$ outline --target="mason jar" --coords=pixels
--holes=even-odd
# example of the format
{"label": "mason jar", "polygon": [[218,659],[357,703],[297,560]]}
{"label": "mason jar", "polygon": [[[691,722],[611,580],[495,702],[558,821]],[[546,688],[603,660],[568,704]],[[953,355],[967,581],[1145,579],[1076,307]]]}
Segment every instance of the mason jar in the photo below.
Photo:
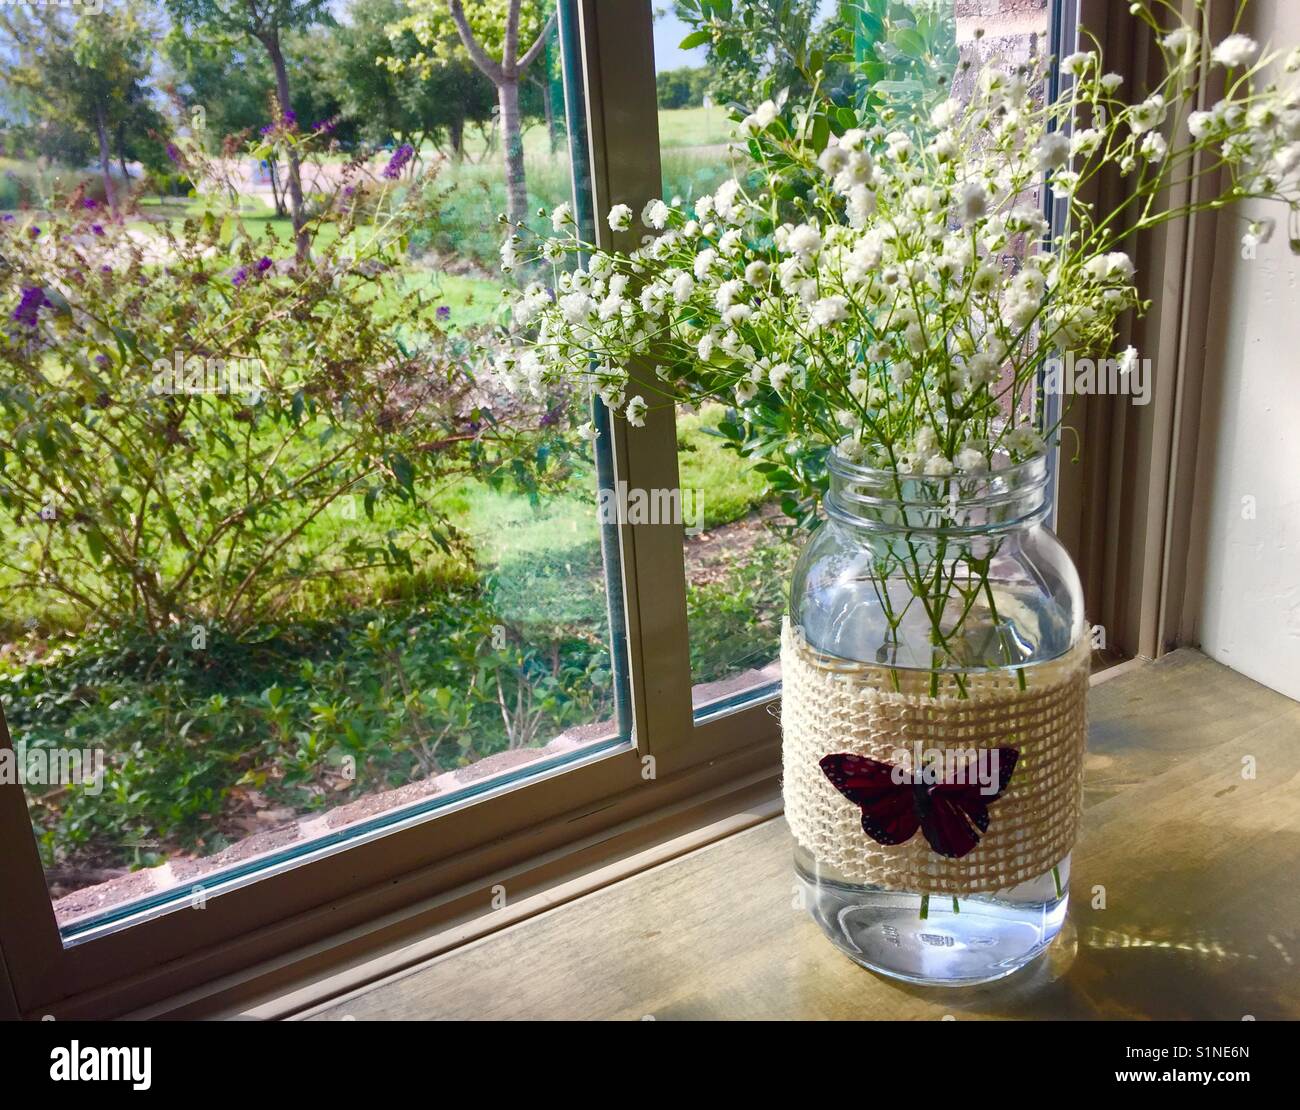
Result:
{"label": "mason jar", "polygon": [[[783,655],[785,688],[783,708],[786,812],[796,839],[795,867],[804,905],[834,945],[859,964],[886,975],[920,984],[970,985],[1007,976],[1043,952],[1062,928],[1067,906],[1070,857],[1080,804],[1084,716],[1090,646],[1085,630],[1081,584],[1071,559],[1047,526],[1049,467],[1043,455],[1013,464],[1003,457],[982,474],[902,476],[866,465],[853,444],[833,449],[824,519],[804,547],[794,571]],[[977,762],[1016,761],[1001,795],[992,776],[979,787],[944,785],[963,774],[952,752],[965,753],[974,780]],[[870,769],[856,792],[846,785],[845,767]],[[915,828],[907,843],[883,844],[875,838],[896,839]]]}

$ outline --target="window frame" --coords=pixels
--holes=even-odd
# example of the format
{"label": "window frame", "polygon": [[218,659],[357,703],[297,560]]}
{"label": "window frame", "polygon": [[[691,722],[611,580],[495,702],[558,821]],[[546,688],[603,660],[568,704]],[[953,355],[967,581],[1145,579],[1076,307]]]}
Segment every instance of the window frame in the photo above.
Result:
{"label": "window frame", "polygon": [[[693,714],[682,525],[622,525],[617,529],[632,735],[627,744],[511,781],[362,841],[329,847],[274,874],[208,890],[206,909],[177,909],[67,948],[60,939],[20,786],[0,789],[0,1005],[0,1016],[109,1016],[136,1010],[262,965],[332,960],[331,952],[364,950],[400,914],[427,930],[450,921],[487,917],[492,885],[546,870],[620,836],[619,830],[706,798],[749,789],[779,775],[778,697],[761,690],[753,703]],[[1213,218],[1177,222],[1140,246],[1143,271],[1170,275],[1163,287],[1149,290],[1157,311],[1135,326],[1131,339],[1160,349],[1155,403],[1140,412],[1084,397],[1070,416],[1083,464],[1057,466],[1056,528],[1083,575],[1091,619],[1106,625],[1109,646],[1129,655],[1157,655],[1178,643],[1191,522],[1198,383],[1213,372],[1195,343],[1212,274],[1204,262],[1213,240]],[[597,214],[617,202],[638,207],[661,189],[651,5],[648,0],[559,0],[561,34],[573,36],[580,62],[592,196]],[[634,488],[678,488],[675,414],[651,407],[643,429],[610,422],[614,477]],[[1132,81],[1140,79],[1155,47],[1144,27],[1112,18],[1107,0],[1053,0],[1056,57],[1075,40],[1075,25],[1096,31],[1112,67]],[[599,246],[635,246],[632,232],[616,235],[598,218],[593,222]],[[0,714],[0,745],[11,744]],[[577,84],[566,80],[566,100]]]}
{"label": "window frame", "polygon": [[[178,903],[65,947],[55,918],[20,784],[0,791],[0,903],[0,1016],[105,1016],[119,1014],[324,940],[416,902],[489,889],[514,867],[707,791],[752,784],[754,774],[776,776],[780,737],[771,695],[696,723],[692,710],[682,526],[680,522],[619,527],[620,581],[627,649],[631,734],[629,742],[501,785],[437,811],[398,821],[395,827],[305,853],[280,867],[228,882],[207,882],[202,910]],[[660,172],[651,6],[647,0],[559,0],[560,34],[576,36],[583,86],[591,187],[597,212],[607,210],[612,197],[638,208],[660,190]],[[610,422],[614,478],[633,488],[677,488],[675,414],[653,408],[643,429]],[[616,237],[597,219],[597,242],[608,247]],[[13,746],[1,713],[0,745]]]}

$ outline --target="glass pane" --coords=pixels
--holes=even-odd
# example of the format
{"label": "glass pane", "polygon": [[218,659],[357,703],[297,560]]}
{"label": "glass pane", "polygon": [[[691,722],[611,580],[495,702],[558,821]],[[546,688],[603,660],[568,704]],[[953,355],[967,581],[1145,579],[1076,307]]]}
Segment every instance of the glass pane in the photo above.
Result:
{"label": "glass pane", "polygon": [[[733,4],[725,15],[715,6],[681,2],[659,13],[655,29],[664,196],[694,201],[730,178],[752,172],[735,120],[787,89],[787,112],[807,100],[814,87],[856,115],[857,126],[867,130],[928,108],[946,96],[969,98],[972,73],[983,59],[994,58],[1014,69],[1048,53],[1051,13],[1048,0],[991,0],[973,5],[946,0],[859,0],[849,3],[799,0],[785,5]],[[817,518],[819,495],[825,481],[824,450],[794,449],[778,416],[737,399],[736,406],[713,405],[679,414],[679,456],[683,487],[692,489],[703,506],[701,528],[685,538],[691,659],[697,716],[771,692],[779,678],[778,639],[790,569],[808,528]],[[1004,263],[1013,268],[1038,243],[1019,241],[1008,245]],[[711,42],[682,49],[681,42],[707,25]],[[808,56],[816,50],[824,62],[820,80],[809,71]],[[1037,192],[1022,201],[1040,207]],[[1032,410],[1035,398],[1027,397],[1020,406]]]}
{"label": "glass pane", "polygon": [[[621,648],[612,660],[607,579],[618,570],[594,509],[603,446],[580,429],[593,415],[572,395],[513,396],[487,371],[499,338],[501,210],[526,220],[572,197],[563,41],[548,5],[528,5],[521,37],[546,41],[518,85],[497,90],[462,50],[440,2],[343,0],[331,21],[307,18],[319,5],[284,5],[305,17],[283,26],[277,46],[196,16],[169,38],[173,9],[145,0],[109,0],[93,20],[53,5],[10,8],[0,24],[6,74],[0,207],[8,316],[0,343],[0,583],[4,600],[0,692],[57,916],[68,937],[170,899],[198,899],[226,878],[389,823],[624,739]],[[490,19],[475,25],[489,55],[502,47]]]}

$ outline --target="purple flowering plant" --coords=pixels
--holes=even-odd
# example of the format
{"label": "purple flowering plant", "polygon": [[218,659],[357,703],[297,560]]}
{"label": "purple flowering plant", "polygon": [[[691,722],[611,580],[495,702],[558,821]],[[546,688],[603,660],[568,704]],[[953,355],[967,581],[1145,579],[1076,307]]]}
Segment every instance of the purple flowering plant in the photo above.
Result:
{"label": "purple flowering plant", "polygon": [[[204,210],[181,223],[157,222],[143,234],[118,220],[88,227],[89,209],[40,212],[44,233],[35,241],[25,220],[0,224],[0,302],[8,306],[0,337],[0,515],[11,541],[0,554],[0,574],[29,607],[58,606],[85,623],[125,622],[157,632],[194,620],[241,633],[297,609],[322,577],[339,584],[378,566],[408,571],[460,542],[431,493],[471,475],[537,487],[566,480],[553,431],[537,427],[545,408],[485,392],[488,329],[445,330],[446,309],[411,272],[405,237],[436,220],[437,193],[417,174],[400,194],[362,158],[345,167],[338,192],[310,222],[311,258],[301,261],[270,230],[254,233],[217,190],[204,196]],[[319,527],[326,515],[352,498],[365,512],[356,528]],[[203,178],[202,152],[181,152],[197,181]],[[40,516],[52,498],[58,512]]]}

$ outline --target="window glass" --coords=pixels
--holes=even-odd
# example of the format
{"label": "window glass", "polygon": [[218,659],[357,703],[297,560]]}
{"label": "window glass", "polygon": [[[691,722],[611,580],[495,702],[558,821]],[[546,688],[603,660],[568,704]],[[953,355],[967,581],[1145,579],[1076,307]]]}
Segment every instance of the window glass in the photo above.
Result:
{"label": "window glass", "polygon": [[[694,200],[751,169],[736,121],[784,91],[788,107],[806,102],[814,87],[856,115],[865,130],[925,110],[949,94],[963,100],[971,95],[971,72],[987,57],[1013,68],[1028,65],[1047,51],[1050,14],[1048,0],[858,0],[844,3],[810,0],[781,4],[680,0],[661,11],[656,24],[656,58],[664,196]],[[692,671],[697,715],[770,693],[779,679],[779,628],[794,558],[817,514],[819,493],[825,482],[824,450],[799,448],[789,441],[779,415],[739,399],[731,406],[717,404],[679,414],[679,459],[682,483],[702,506],[696,529],[685,538]],[[1038,244],[1019,242],[1007,248],[1008,267]]]}
{"label": "window glass", "polygon": [[[275,6],[283,22],[255,34],[243,5],[103,0],[101,12],[56,5],[7,6],[0,14],[0,210],[6,319],[0,329],[0,622],[0,695],[57,917],[68,938],[168,899],[196,899],[234,872],[292,859],[327,837],[337,840],[624,739],[621,650],[611,659],[609,617],[616,553],[594,512],[605,443],[583,429],[593,416],[577,395],[511,395],[488,373],[500,320],[502,277],[500,211],[530,223],[572,196],[564,42],[552,0],[521,5],[522,78],[499,87],[476,66],[442,0],[299,0]],[[467,2],[467,32],[491,59],[504,50],[499,5]]]}

